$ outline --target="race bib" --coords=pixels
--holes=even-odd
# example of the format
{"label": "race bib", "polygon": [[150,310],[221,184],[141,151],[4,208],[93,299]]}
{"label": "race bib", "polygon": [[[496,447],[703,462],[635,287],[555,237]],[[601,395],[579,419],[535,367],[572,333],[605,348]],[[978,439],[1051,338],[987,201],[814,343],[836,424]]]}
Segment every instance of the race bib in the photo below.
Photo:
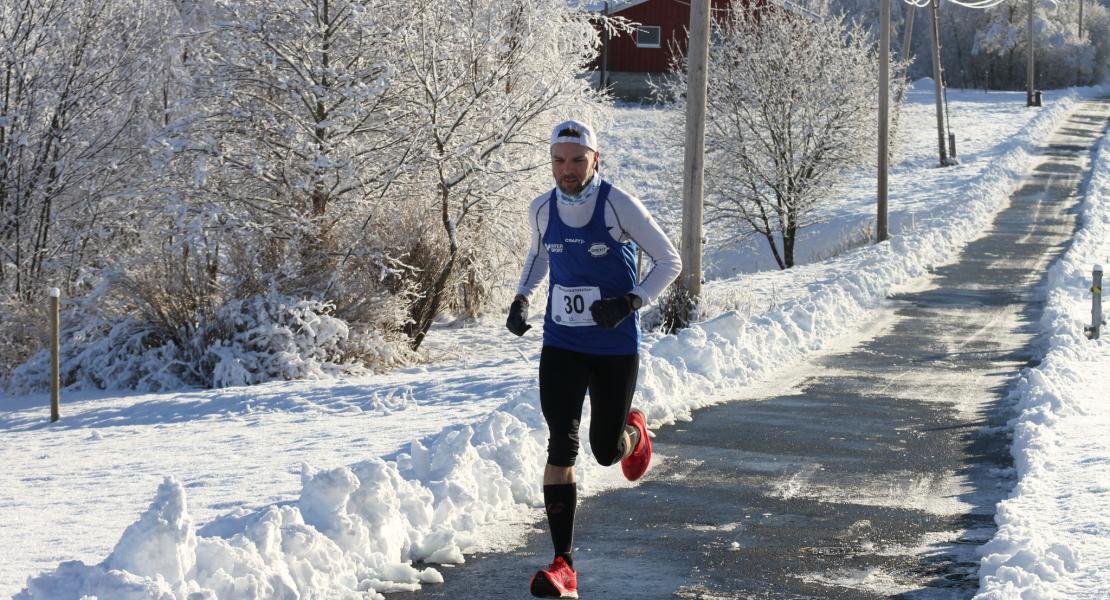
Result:
{"label": "race bib", "polygon": [[596,325],[589,308],[593,302],[601,298],[599,287],[593,286],[570,287],[554,285],[551,294],[551,317],[554,322],[561,325],[575,327]]}

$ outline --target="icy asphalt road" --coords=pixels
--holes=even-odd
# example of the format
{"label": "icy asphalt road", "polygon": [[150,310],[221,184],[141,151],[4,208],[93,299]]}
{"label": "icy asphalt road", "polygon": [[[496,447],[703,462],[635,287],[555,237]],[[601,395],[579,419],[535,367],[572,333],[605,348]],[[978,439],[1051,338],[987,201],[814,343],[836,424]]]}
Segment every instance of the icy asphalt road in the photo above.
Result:
{"label": "icy asphalt road", "polygon": [[[823,356],[780,384],[778,395],[724,404],[696,413],[694,422],[657,431],[655,451],[665,457],[640,486],[593,497],[580,504],[575,539],[580,594],[584,598],[634,599],[970,598],[978,588],[976,548],[994,534],[993,509],[1014,484],[1004,424],[1009,417],[1007,391],[1020,369],[1036,359],[1035,332],[1043,300],[1039,287],[1046,268],[1064,249],[1074,228],[1074,210],[1096,140],[1106,131],[1110,101],[1083,102],[1043,148],[1043,158],[982,238],[970,243],[955,263],[937,269],[928,288],[894,297],[872,325],[867,339],[848,352]],[[552,557],[546,529],[530,534],[524,546],[511,553],[473,556],[465,565],[444,569],[446,583],[414,593],[389,595],[390,599],[473,598],[526,598],[529,575]]]}

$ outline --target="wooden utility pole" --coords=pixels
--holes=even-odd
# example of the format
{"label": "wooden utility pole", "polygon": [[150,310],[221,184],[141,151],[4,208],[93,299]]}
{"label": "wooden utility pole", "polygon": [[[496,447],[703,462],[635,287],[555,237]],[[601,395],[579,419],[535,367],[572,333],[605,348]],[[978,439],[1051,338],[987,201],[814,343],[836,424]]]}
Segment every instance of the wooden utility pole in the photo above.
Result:
{"label": "wooden utility pole", "polygon": [[[1079,0],[1078,7],[1078,37],[1081,43],[1084,37],[1083,22],[1083,0]],[[1081,85],[1081,78],[1082,70],[1080,61],[1077,55],[1076,68],[1076,86]]]}
{"label": "wooden utility pole", "polygon": [[880,53],[878,151],[878,195],[876,243],[888,240],[888,172],[889,150],[889,126],[890,18],[891,7],[890,0],[881,0],[881,20]]}
{"label": "wooden utility pole", "polygon": [[935,97],[937,128],[939,147],[939,162],[941,167],[950,165],[947,155],[943,103],[943,77],[940,51],[939,28],[939,0],[932,0],[931,4],[932,24],[931,30],[933,71],[935,88]]}
{"label": "wooden utility pole", "polygon": [[902,59],[908,61],[912,54],[912,37],[916,4],[908,4],[908,12],[905,19],[905,28],[902,49]]}
{"label": "wooden utility pole", "polygon": [[1027,106],[1035,106],[1034,95],[1034,0],[1028,0],[1028,23],[1027,27],[1028,35],[1028,44],[1027,53],[1028,57],[1027,64]]}
{"label": "wooden utility pole", "polygon": [[[908,12],[905,18],[905,28],[902,49],[902,58],[908,65],[912,55],[912,37],[916,5],[912,3],[908,5]],[[904,98],[908,85],[902,85],[898,87],[895,102],[896,105],[900,105]]]}
{"label": "wooden utility pole", "polygon": [[685,327],[689,319],[689,308],[695,304],[700,296],[702,273],[702,240],[705,120],[707,89],[707,72],[710,19],[710,0],[692,0],[690,4],[690,34],[688,50],[688,85],[686,99],[686,121],[683,190],[683,220],[681,246],[682,262],[680,302],[685,299],[685,305],[677,311],[676,326]]}
{"label": "wooden utility pole", "polygon": [[51,422],[57,422],[60,418],[60,291],[57,287],[49,289],[48,312],[49,330],[51,349]]}

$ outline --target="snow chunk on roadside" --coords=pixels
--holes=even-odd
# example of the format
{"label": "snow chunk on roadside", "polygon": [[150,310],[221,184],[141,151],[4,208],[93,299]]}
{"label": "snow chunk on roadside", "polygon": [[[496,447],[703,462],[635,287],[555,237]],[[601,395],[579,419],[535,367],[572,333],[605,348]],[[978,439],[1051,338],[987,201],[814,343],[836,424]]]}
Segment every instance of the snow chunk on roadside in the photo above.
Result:
{"label": "snow chunk on roadside", "polygon": [[123,571],[107,571],[100,566],[89,566],[80,561],[68,561],[60,564],[55,571],[30,578],[25,589],[14,596],[12,600],[68,600],[82,598],[97,598],[119,600],[175,600],[177,597],[164,579],[154,580],[137,576]]}
{"label": "snow chunk on roadside", "polygon": [[125,571],[143,577],[154,577],[159,574],[172,584],[181,583],[193,568],[196,561],[197,538],[192,521],[187,512],[184,488],[173,477],[167,477],[159,487],[150,508],[134,523],[128,527],[104,564],[107,569]]}

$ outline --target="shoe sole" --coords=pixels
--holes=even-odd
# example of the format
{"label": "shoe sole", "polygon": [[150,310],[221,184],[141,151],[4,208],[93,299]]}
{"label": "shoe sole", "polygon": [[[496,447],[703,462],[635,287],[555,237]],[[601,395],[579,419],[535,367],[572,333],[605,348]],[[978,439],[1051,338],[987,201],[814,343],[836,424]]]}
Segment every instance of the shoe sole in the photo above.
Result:
{"label": "shoe sole", "polygon": [[563,593],[558,590],[545,574],[538,572],[533,578],[531,583],[530,590],[531,594],[535,597],[543,598],[566,599],[576,599],[579,597],[576,591]]}

